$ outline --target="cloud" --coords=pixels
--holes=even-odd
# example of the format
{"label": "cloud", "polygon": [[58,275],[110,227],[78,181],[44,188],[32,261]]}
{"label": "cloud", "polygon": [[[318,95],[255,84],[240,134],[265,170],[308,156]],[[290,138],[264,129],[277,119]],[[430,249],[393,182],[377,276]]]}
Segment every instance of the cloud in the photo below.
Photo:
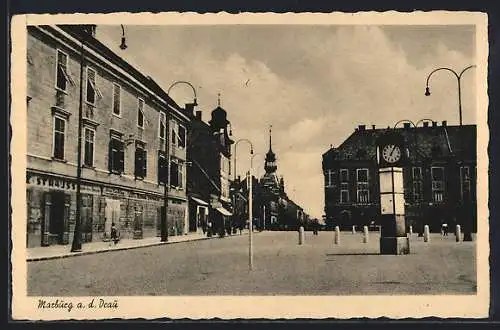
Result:
{"label": "cloud", "polygon": [[[188,80],[196,86],[199,105],[205,120],[209,119],[210,111],[217,106],[217,94],[221,93],[222,107],[226,109],[233,128],[234,139],[246,138],[253,141],[255,152],[262,155],[254,157],[254,167],[263,173],[263,157],[268,149],[268,127],[273,124],[273,149],[278,155],[278,172],[284,176],[288,194],[316,218],[323,214],[323,177],[321,171],[321,155],[332,144],[336,147],[347,138],[358,124],[375,125],[382,127],[392,126],[400,119],[418,120],[424,118],[448,121],[450,125],[458,122],[457,86],[456,79],[448,72],[437,72],[431,79],[431,96],[424,97],[426,76],[436,67],[445,66],[459,70],[473,63],[474,59],[457,49],[450,49],[450,43],[439,42],[439,30],[428,33],[431,37],[418,39],[418,31],[411,31],[414,42],[404,39],[406,27],[388,37],[388,32],[377,26],[267,26],[159,27],[127,27],[127,42],[129,47],[125,52],[118,49],[117,27],[103,27],[98,37],[116,52],[148,73],[166,89],[176,80]],[[462,80],[464,123],[475,123],[474,72],[467,72]],[[238,173],[243,174],[250,165],[249,147],[240,142],[238,146]],[[171,96],[181,105],[192,100],[192,91],[187,86],[179,85],[172,89]],[[468,36],[463,40],[473,40]]]}

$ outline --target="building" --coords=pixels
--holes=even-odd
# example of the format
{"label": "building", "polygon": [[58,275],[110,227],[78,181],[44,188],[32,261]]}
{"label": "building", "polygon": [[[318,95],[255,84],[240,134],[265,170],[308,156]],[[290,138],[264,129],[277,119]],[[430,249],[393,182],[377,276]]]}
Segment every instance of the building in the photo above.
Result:
{"label": "building", "polygon": [[[461,224],[464,232],[476,231],[476,125],[448,126],[444,120],[440,126],[437,122],[424,122],[422,127],[414,127],[407,123],[402,128],[394,128],[404,137],[407,148],[408,164],[403,169],[405,201],[406,226],[412,225],[415,231],[423,232],[423,225],[428,224],[432,231],[439,231],[442,224],[446,223],[450,225]],[[376,148],[376,141],[379,136],[392,128],[378,129],[373,126],[368,130],[365,125],[359,125],[351,135],[337,148],[332,147],[322,155],[322,163],[325,179],[324,183],[326,222],[328,226],[338,225],[345,227],[379,224],[380,202]]]}
{"label": "building", "polygon": [[208,235],[218,234],[224,236],[226,231],[231,232],[232,203],[230,195],[231,155],[231,146],[233,142],[230,137],[231,133],[230,123],[227,119],[227,112],[220,106],[220,99],[218,107],[211,112],[211,120],[207,123],[202,120],[202,112],[198,110],[191,120],[187,154],[189,164],[188,171],[189,223],[189,230],[193,232],[208,232]]}
{"label": "building", "polygon": [[[28,137],[26,181],[27,187],[27,247],[67,244],[72,241],[77,213],[76,193],[79,182],[81,187],[81,237],[83,242],[109,239],[111,224],[115,223],[123,240],[160,236],[164,202],[164,184],[169,182],[168,205],[168,230],[170,235],[181,235],[187,231],[187,206],[185,164],[186,156],[186,130],[190,117],[149,77],[144,75],[106,47],[95,38],[95,26],[29,26],[27,38],[27,120]],[[81,154],[82,173],[80,182],[77,175],[79,150]],[[81,149],[78,148],[79,127],[81,127]],[[80,108],[82,112],[82,121],[78,120]]]}
{"label": "building", "polygon": [[264,228],[274,230],[296,230],[301,225],[305,225],[306,214],[302,208],[292,200],[288,196],[285,191],[285,187],[284,178],[277,175],[277,158],[272,149],[272,131],[270,128],[269,133],[269,149],[266,154],[264,166],[265,173],[258,183],[258,196],[256,205],[257,209],[257,214],[263,214],[258,223]]}

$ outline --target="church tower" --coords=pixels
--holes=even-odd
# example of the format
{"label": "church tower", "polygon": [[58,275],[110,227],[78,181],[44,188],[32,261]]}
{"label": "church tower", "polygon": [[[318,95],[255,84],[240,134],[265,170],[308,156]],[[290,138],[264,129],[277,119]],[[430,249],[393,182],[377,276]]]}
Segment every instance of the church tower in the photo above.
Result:
{"label": "church tower", "polygon": [[265,165],[264,167],[267,174],[275,173],[277,169],[276,158],[276,156],[272,150],[272,124],[269,129],[269,150],[266,155],[265,161]]}

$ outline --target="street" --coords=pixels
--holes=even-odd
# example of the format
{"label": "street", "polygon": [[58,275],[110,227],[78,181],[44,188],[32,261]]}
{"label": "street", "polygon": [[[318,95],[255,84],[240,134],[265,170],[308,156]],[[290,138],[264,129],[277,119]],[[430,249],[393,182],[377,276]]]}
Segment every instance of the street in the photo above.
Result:
{"label": "street", "polygon": [[348,295],[371,294],[474,294],[476,290],[476,242],[456,242],[454,235],[443,237],[437,234],[432,234],[430,243],[424,243],[422,237],[411,236],[411,254],[403,256],[379,255],[379,233],[370,233],[369,241],[364,245],[361,233],[342,232],[339,246],[333,244],[334,232],[322,231],[317,237],[307,231],[304,245],[298,245],[298,232],[263,232],[254,234],[254,271],[248,271],[248,235],[236,236],[111,252],[61,259],[32,262],[28,263],[28,295],[52,296],[177,295]]}

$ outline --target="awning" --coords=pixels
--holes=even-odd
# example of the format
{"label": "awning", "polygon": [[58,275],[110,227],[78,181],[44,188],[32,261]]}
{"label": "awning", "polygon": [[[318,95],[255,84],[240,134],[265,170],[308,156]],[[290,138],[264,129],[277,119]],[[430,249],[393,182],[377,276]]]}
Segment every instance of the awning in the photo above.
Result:
{"label": "awning", "polygon": [[210,205],[206,202],[198,198],[192,197],[190,198],[201,205],[207,206]]}
{"label": "awning", "polygon": [[223,215],[227,216],[231,216],[232,214],[232,213],[223,207],[217,207],[216,210],[220,212]]}

